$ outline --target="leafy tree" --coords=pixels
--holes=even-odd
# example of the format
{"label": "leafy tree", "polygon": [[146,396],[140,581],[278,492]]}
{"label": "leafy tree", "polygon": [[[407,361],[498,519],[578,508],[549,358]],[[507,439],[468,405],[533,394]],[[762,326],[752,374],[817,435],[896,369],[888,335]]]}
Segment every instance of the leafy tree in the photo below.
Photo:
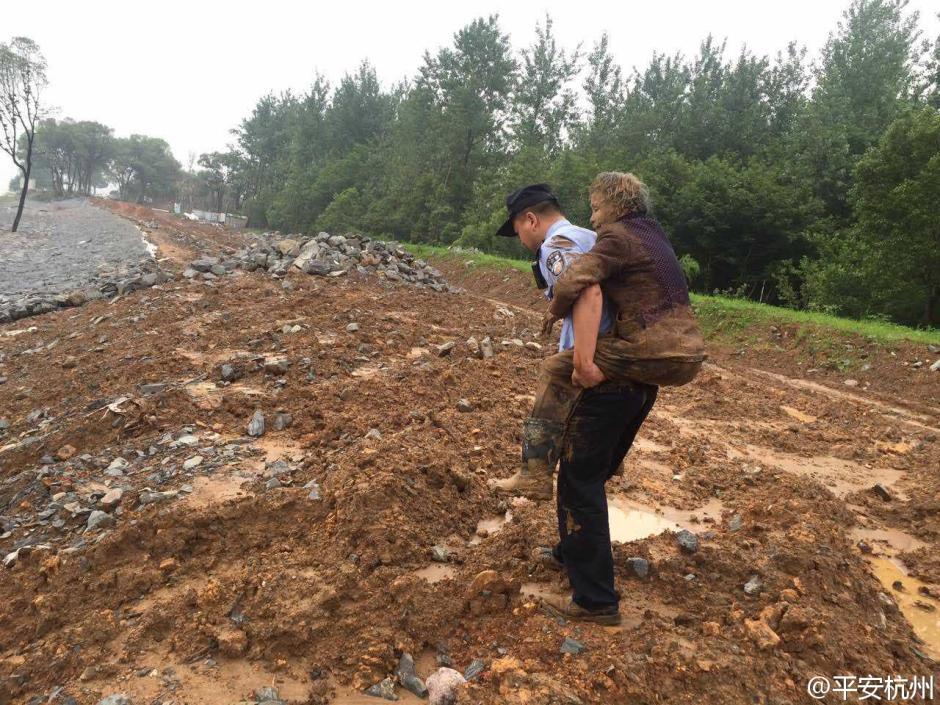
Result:
{"label": "leafy tree", "polygon": [[906,0],[853,0],[836,32],[828,39],[816,77],[817,84],[800,131],[803,138],[799,146],[815,184],[816,193],[825,203],[827,212],[837,227],[846,224],[851,216],[851,206],[848,199],[853,169],[859,157],[878,140],[897,115],[902,112],[914,86],[913,66],[916,60],[917,13],[905,14]]}
{"label": "leafy tree", "polygon": [[175,186],[181,174],[181,166],[173,156],[168,144],[163,139],[134,134],[127,138],[118,138],[115,142],[114,156],[112,160],[111,174],[118,185],[120,198],[127,201],[133,196],[138,203],[157,198],[168,197],[174,194]]}
{"label": "leafy tree", "polygon": [[[34,149],[36,157],[35,168],[43,177],[41,182],[47,182],[56,196],[62,197],[76,194],[89,195],[96,186],[103,183],[103,178],[114,153],[113,130],[101,123],[90,121],[77,122],[67,119],[57,122],[52,118],[41,122],[37,128]],[[26,148],[25,139],[21,137],[21,154]]]}
{"label": "leafy tree", "polygon": [[[549,17],[537,25],[535,42],[515,54],[496,17],[478,18],[456,33],[450,45],[426,55],[414,78],[385,90],[368,61],[332,89],[319,75],[305,96],[267,94],[237,129],[231,165],[223,179],[220,165],[205,174],[234,208],[241,204],[254,224],[268,224],[285,230],[352,229],[419,242],[455,243],[523,257],[517,241],[493,236],[504,217],[504,195],[525,183],[549,181],[574,223],[588,222],[587,186],[600,170],[630,170],[651,187],[655,211],[667,227],[694,288],[734,291],[763,300],[912,318],[900,300],[922,302],[929,284],[912,272],[904,276],[918,282],[916,293],[877,285],[863,263],[882,256],[869,235],[877,226],[860,209],[862,169],[856,166],[871,159],[889,162],[890,150],[867,156],[894,120],[914,106],[937,106],[937,46],[918,64],[916,14],[907,13],[903,0],[853,0],[813,72],[805,50],[792,43],[771,58],[744,50],[727,57],[724,41],[707,36],[694,56],[654,54],[648,63],[625,75],[612,57],[606,34],[586,54],[586,71],[581,72],[581,51],[563,49]],[[584,95],[583,106],[574,97],[578,80]]]}
{"label": "leafy tree", "polygon": [[578,48],[570,55],[558,47],[551,18],[546,16],[544,25],[536,25],[536,42],[530,47],[522,51],[522,65],[512,103],[514,136],[517,147],[539,147],[551,155],[558,154],[578,117],[576,94],[571,84],[580,71],[580,52]]}
{"label": "leafy tree", "polygon": [[940,112],[930,106],[903,114],[891,125],[877,145],[858,162],[851,194],[856,221],[853,226],[822,243],[822,258],[810,264],[807,286],[812,302],[818,307],[829,308],[856,316],[886,313],[903,322],[936,325],[940,320],[940,222],[935,205],[940,202]]}
{"label": "leafy tree", "polygon": [[625,87],[620,66],[615,63],[609,48],[609,37],[605,31],[587,57],[589,72],[583,83],[583,88],[589,103],[589,115],[585,128],[588,136],[585,140],[596,149],[603,148],[608,142],[603,138],[612,131],[623,111],[625,96]]}
{"label": "leafy tree", "polygon": [[[507,137],[503,121],[509,110],[510,93],[515,81],[517,64],[512,55],[508,37],[501,32],[496,15],[485,19],[477,19],[459,31],[454,37],[454,46],[441,49],[435,57],[426,53],[417,82],[418,89],[431,97],[430,108],[436,113],[435,126],[442,140],[435,146],[443,148],[442,158],[427,164],[437,178],[439,191],[444,195],[441,213],[448,221],[458,215],[468,203],[475,178],[484,168],[497,165]],[[453,239],[458,233],[457,223],[443,227],[448,239]]]}
{"label": "leafy tree", "polygon": [[333,95],[331,105],[325,116],[325,126],[327,133],[327,144],[329,149],[339,154],[345,154],[356,145],[365,143],[379,136],[386,131],[394,115],[395,97],[382,91],[375,69],[368,61],[363,61],[355,75],[345,75]]}
{"label": "leafy tree", "polygon": [[[15,232],[19,225],[29,187],[36,130],[45,113],[42,93],[47,84],[46,73],[47,64],[37,44],[31,39],[24,37],[15,37],[8,43],[0,43],[0,129],[2,136],[0,147],[11,159],[22,175],[17,211],[10,230]],[[21,150],[21,135],[23,142]]]}

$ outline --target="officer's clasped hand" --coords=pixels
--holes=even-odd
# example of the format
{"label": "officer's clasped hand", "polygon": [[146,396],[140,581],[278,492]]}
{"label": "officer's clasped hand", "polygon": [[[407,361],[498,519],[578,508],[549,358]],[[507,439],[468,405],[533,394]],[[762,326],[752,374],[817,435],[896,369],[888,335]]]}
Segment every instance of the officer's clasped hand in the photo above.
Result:
{"label": "officer's clasped hand", "polygon": [[559,319],[553,315],[549,310],[542,318],[541,333],[543,337],[548,337],[552,334],[552,330],[555,323]]}

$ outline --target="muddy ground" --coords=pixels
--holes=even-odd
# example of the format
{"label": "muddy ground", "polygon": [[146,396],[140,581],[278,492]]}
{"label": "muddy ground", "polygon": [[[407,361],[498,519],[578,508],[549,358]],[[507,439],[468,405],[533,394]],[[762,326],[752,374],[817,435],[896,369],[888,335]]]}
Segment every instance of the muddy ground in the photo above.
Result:
{"label": "muddy ground", "polygon": [[[539,362],[553,345],[536,337],[541,307],[521,273],[477,272],[451,260],[438,265],[466,292],[440,294],[354,274],[335,278],[236,272],[209,282],[180,280],[0,328],[0,464],[0,687],[0,703],[90,703],[123,692],[136,704],[259,702],[267,685],[289,703],[380,702],[361,693],[393,672],[402,652],[413,653],[422,678],[444,663],[462,671],[477,658],[486,668],[460,695],[468,703],[803,703],[809,678],[842,674],[940,676],[940,375],[890,365],[921,346],[905,345],[871,354],[871,384],[848,389],[836,373],[802,374],[800,338],[782,330],[748,331],[767,340],[766,352],[712,340],[711,361],[694,385],[664,391],[609,495],[624,624],[616,629],[559,622],[539,608],[538,596],[566,590],[563,577],[532,558],[532,548],[553,541],[553,505],[500,501],[485,482],[513,473]],[[191,259],[241,247],[242,236],[134,206],[110,205],[144,229],[164,267],[179,274]],[[681,552],[674,534],[679,527],[694,530],[701,544],[695,553]],[[479,360],[464,341],[491,337],[496,356]],[[248,436],[249,422],[259,409],[265,418],[264,435]],[[559,653],[566,636],[586,647],[580,654]],[[637,577],[631,557],[649,560],[649,575]],[[399,687],[401,701],[418,701]]]}

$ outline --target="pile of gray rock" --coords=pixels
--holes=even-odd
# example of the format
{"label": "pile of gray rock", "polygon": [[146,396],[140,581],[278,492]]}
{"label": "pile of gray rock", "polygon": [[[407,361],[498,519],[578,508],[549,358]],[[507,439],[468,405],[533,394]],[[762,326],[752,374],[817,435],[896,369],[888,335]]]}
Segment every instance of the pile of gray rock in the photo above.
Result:
{"label": "pile of gray rock", "polygon": [[[260,452],[246,441],[237,440],[226,442],[217,433],[200,430],[193,426],[185,426],[176,433],[168,433],[139,447],[108,448],[97,454],[75,454],[73,446],[63,446],[53,455],[42,456],[39,466],[25,468],[0,482],[0,507],[8,508],[0,516],[0,564],[10,569],[21,559],[40,551],[75,553],[94,542],[102,531],[114,527],[126,514],[154,505],[169,507],[193,493],[199,477],[235,481],[257,479],[255,473],[242,469],[255,463]],[[279,486],[290,485],[295,466],[278,459],[266,465],[264,476],[279,479]],[[62,489],[50,493],[49,486]]]}
{"label": "pile of gray rock", "polygon": [[103,274],[83,288],[60,293],[38,293],[10,296],[0,295],[0,324],[65,308],[79,306],[89,301],[105,298],[113,298],[140,289],[148,288],[172,280],[172,275],[160,269],[156,263],[147,261],[128,269],[117,276],[110,274]]}
{"label": "pile of gray rock", "polygon": [[277,277],[284,277],[294,269],[312,275],[338,277],[353,271],[374,275],[392,282],[402,282],[421,288],[429,288],[439,292],[456,290],[449,286],[439,271],[394,243],[383,242],[359,235],[332,235],[323,231],[314,237],[302,236],[283,237],[273,233],[266,233],[258,237],[248,246],[226,257],[203,257],[192,262],[184,274],[187,278],[213,279],[239,269],[247,271],[263,270]]}

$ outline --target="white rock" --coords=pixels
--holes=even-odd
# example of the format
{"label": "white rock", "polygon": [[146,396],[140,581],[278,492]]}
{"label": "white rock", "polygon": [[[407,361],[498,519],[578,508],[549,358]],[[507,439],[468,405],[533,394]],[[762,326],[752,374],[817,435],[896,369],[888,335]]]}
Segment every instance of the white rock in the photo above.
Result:
{"label": "white rock", "polygon": [[254,413],[248,425],[247,432],[250,437],[259,437],[265,434],[265,418],[263,412],[258,408]]}
{"label": "white rock", "polygon": [[119,504],[123,495],[123,489],[119,488],[115,488],[108,491],[100,500],[100,504],[105,507],[110,507]]}
{"label": "white rock", "polygon": [[106,474],[113,475],[121,475],[125,469],[130,465],[124,458],[118,457],[111,462],[106,470]]}
{"label": "white rock", "polygon": [[427,678],[426,684],[428,691],[430,705],[455,705],[458,701],[460,689],[465,685],[466,681],[462,674],[452,668],[442,667]]}

